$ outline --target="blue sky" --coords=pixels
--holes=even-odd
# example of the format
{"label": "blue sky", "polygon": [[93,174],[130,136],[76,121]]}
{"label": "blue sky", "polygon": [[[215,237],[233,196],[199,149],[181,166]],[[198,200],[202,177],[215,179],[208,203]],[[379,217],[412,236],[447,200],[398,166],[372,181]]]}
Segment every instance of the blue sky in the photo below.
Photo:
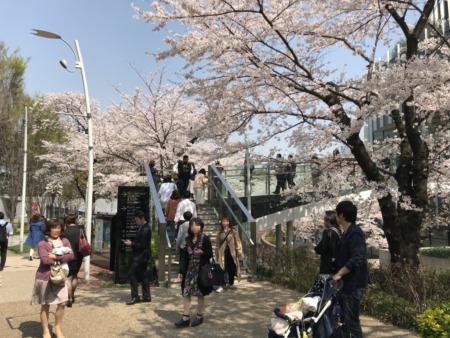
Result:
{"label": "blue sky", "polygon": [[[102,1],[98,0],[2,0],[0,6],[0,40],[6,43],[10,50],[20,49],[19,54],[25,58],[30,58],[25,76],[26,90],[29,95],[75,91],[83,92],[80,71],[72,74],[64,70],[59,64],[59,60],[66,59],[70,68],[74,69],[74,58],[72,52],[62,41],[40,38],[31,34],[32,29],[42,29],[58,34],[75,47],[74,40],[78,39],[85,68],[89,91],[91,98],[100,101],[102,108],[106,109],[111,99],[118,101],[119,96],[113,87],[119,85],[123,91],[128,92],[141,83],[130,64],[135,65],[147,75],[156,68],[156,63],[145,53],[150,50],[156,50],[163,47],[164,32],[155,33],[151,32],[151,26],[143,21],[133,19],[134,12],[131,7],[131,1],[123,0]],[[149,1],[135,0],[135,4],[145,9],[149,7]]]}
{"label": "blue sky", "polygon": [[[131,7],[131,0],[1,0],[0,9],[0,38],[10,50],[20,49],[19,53],[23,58],[30,58],[25,76],[25,84],[27,93],[32,96],[69,91],[83,92],[80,72],[70,73],[64,70],[58,62],[62,59],[66,59],[70,69],[74,68],[74,57],[69,48],[61,41],[41,38],[31,34],[32,29],[46,30],[60,35],[74,47],[74,39],[78,40],[82,55],[91,99],[99,101],[102,109],[106,109],[112,100],[120,102],[120,97],[114,87],[119,85],[123,92],[130,93],[135,87],[143,84],[129,64],[135,65],[148,78],[158,65],[145,52],[166,48],[162,42],[167,32],[161,31],[156,33],[151,31],[152,26],[141,20],[133,19],[134,12]],[[344,67],[355,75],[364,70],[352,64],[346,66],[346,54],[337,52],[334,56],[333,64],[340,68]],[[273,141],[257,152],[267,154],[272,146],[284,147],[286,143]],[[180,65],[175,59],[165,63],[169,73],[173,74]],[[148,10],[151,0],[134,0],[135,5]],[[294,149],[285,149],[286,155],[294,151]]]}

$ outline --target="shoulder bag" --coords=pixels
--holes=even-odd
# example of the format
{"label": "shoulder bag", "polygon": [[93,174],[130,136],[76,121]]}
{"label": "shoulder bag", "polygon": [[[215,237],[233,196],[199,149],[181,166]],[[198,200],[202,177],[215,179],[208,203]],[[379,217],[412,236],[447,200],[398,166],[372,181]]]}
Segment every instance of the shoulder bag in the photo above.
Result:
{"label": "shoulder bag", "polygon": [[78,250],[80,254],[84,257],[91,255],[92,250],[91,247],[91,246],[88,241],[83,230],[81,228],[80,230],[79,245]]}
{"label": "shoulder bag", "polygon": [[51,272],[50,279],[51,283],[52,283],[57,286],[64,286],[66,281],[66,273],[62,267],[59,261],[56,261],[54,265],[51,268]]}
{"label": "shoulder bag", "polygon": [[200,286],[204,288],[208,287],[212,287],[214,285],[220,285],[224,284],[224,272],[221,268],[219,264],[216,263],[214,259],[212,259],[212,263],[209,263],[202,266],[199,272],[198,281]]}

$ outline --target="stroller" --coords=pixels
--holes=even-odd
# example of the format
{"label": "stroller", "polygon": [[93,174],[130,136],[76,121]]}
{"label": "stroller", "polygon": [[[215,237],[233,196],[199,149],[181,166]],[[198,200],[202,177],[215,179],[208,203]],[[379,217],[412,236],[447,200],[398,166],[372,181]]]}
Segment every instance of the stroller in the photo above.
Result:
{"label": "stroller", "polygon": [[303,316],[294,317],[296,313],[292,313],[283,314],[279,308],[274,308],[274,313],[277,317],[272,319],[272,327],[269,331],[268,338],[291,338],[295,337],[300,338],[330,338],[334,334],[335,328],[342,325],[340,321],[341,314],[340,306],[336,300],[336,296],[343,285],[342,281],[335,282],[330,279],[318,279],[311,289],[301,300],[314,299],[318,300],[317,306],[303,309]]}

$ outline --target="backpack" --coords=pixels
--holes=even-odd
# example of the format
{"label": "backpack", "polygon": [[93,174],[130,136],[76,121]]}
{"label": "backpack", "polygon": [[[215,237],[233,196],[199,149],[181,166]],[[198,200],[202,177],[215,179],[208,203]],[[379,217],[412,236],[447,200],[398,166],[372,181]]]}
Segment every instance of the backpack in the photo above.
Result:
{"label": "backpack", "polygon": [[7,227],[8,222],[4,222],[6,223],[2,225],[0,225],[0,242],[7,242],[8,238]]}

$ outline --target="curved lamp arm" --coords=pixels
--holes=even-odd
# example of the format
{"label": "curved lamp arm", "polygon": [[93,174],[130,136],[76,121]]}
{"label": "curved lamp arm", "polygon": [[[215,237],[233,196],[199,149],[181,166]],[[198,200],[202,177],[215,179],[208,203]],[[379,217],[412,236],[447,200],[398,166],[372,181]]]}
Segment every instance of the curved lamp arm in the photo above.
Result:
{"label": "curved lamp arm", "polygon": [[[52,39],[58,39],[62,41],[69,47],[73,54],[75,58],[75,68],[80,68],[80,61],[77,54],[71,45],[64,38],[57,34],[47,31],[35,29],[32,30],[32,34],[33,34],[40,37]],[[72,70],[68,68],[67,61],[64,59],[60,61],[61,66],[71,73],[75,73],[76,69]]]}

